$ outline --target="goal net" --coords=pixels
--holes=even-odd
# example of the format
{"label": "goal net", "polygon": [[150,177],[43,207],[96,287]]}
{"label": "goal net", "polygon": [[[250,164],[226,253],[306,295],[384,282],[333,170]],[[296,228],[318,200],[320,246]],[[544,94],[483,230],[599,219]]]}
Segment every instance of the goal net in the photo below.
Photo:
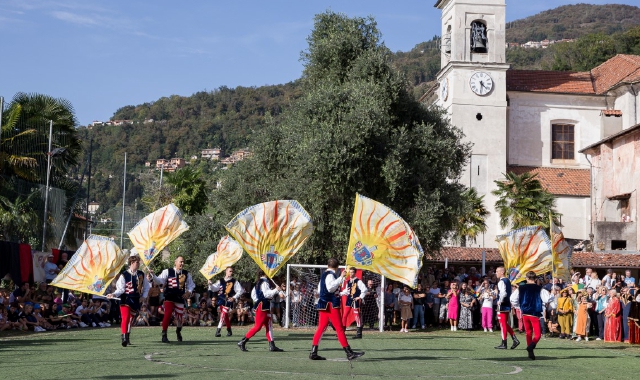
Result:
{"label": "goal net", "polygon": [[[314,328],[318,323],[318,313],[316,308],[318,284],[322,274],[326,268],[326,265],[287,264],[287,271],[286,310],[284,328]],[[384,289],[384,278],[378,274],[359,270],[358,275],[366,286],[371,279],[376,294],[372,292],[365,297],[364,302],[360,309],[360,316],[363,329],[374,329],[382,331],[384,314],[382,305],[385,300],[381,289]],[[347,328],[356,328],[355,318],[347,318],[351,323]],[[344,270],[345,266],[341,266],[339,270]]]}

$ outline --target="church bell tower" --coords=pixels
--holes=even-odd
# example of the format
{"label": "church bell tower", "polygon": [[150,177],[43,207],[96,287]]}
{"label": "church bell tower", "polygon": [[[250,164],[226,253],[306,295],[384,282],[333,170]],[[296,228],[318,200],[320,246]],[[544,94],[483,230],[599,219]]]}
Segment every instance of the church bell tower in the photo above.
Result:
{"label": "church bell tower", "polygon": [[507,111],[506,72],[509,67],[505,60],[505,0],[437,0],[435,7],[441,10],[442,39],[441,44],[441,69],[437,76],[439,85],[437,104],[446,109],[453,125],[461,129],[465,135],[465,141],[473,143],[472,156],[461,181],[464,185],[475,188],[480,196],[484,195],[485,206],[491,214],[487,220],[487,233],[473,242],[468,241],[466,246],[496,247],[495,236],[501,233],[498,214],[495,209],[496,197],[490,192],[497,187],[494,182],[505,177],[507,162]]}

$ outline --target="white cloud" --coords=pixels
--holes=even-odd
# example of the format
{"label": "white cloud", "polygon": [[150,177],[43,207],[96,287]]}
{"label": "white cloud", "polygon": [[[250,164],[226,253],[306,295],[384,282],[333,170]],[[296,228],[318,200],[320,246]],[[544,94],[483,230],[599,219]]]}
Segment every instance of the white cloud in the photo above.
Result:
{"label": "white cloud", "polygon": [[87,26],[90,25],[97,25],[98,23],[94,18],[69,12],[63,11],[55,11],[51,13],[55,18],[63,21],[68,22],[75,24]]}

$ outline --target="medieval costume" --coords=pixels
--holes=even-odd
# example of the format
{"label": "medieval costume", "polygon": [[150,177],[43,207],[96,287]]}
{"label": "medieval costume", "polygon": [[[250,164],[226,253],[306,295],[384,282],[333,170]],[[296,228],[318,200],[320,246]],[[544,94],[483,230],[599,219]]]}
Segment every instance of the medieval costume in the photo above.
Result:
{"label": "medieval costume", "polygon": [[272,329],[272,318],[270,312],[270,307],[271,299],[281,291],[280,288],[271,289],[269,285],[269,279],[262,271],[256,284],[252,290],[251,295],[254,303],[253,307],[256,313],[254,327],[248,331],[244,338],[237,344],[242,351],[248,351],[245,346],[248,341],[259,331],[264,327],[266,331],[266,337],[269,343],[269,351],[276,352],[284,351],[277,347],[273,339]]}
{"label": "medieval costume", "polygon": [[606,322],[605,323],[605,329],[604,340],[611,342],[618,342],[622,341],[622,309],[620,301],[617,296],[610,297],[608,305],[605,311]]}
{"label": "medieval costume", "polygon": [[162,343],[169,343],[167,336],[168,327],[173,313],[175,312],[176,332],[178,342],[183,340],[181,333],[183,322],[184,306],[185,300],[189,299],[195,287],[195,283],[193,281],[190,273],[182,268],[184,264],[184,258],[178,257],[175,262],[175,268],[165,269],[158,277],[151,273],[150,274],[156,284],[162,284],[164,287],[164,293],[165,299],[163,304],[164,310],[164,315],[162,323]]}
{"label": "medieval costume", "polygon": [[220,338],[222,325],[224,322],[227,329],[227,336],[232,336],[231,321],[229,314],[233,309],[235,301],[242,295],[244,291],[239,281],[232,277],[232,268],[227,268],[227,274],[217,282],[209,284],[209,290],[214,293],[218,293],[217,298],[217,305],[220,309],[220,319],[215,336]]}
{"label": "medieval costume", "polygon": [[502,340],[500,345],[495,347],[497,349],[507,349],[507,333],[511,336],[513,341],[511,349],[515,349],[520,343],[511,327],[508,323],[508,317],[511,311],[511,303],[510,299],[512,287],[508,279],[504,275],[504,268],[502,268],[502,275],[499,280],[498,285],[498,319],[501,330],[501,336]]}
{"label": "medieval costume", "polygon": [[140,259],[138,255],[133,255],[128,258],[129,269],[121,274],[116,283],[116,290],[107,296],[109,299],[120,297],[121,326],[122,338],[122,346],[131,345],[130,338],[130,331],[135,316],[140,309],[140,299],[146,299],[150,288],[150,285],[142,271],[138,270]]}
{"label": "medieval costume", "polygon": [[560,339],[569,338],[573,330],[572,330],[574,310],[574,302],[572,298],[568,296],[568,291],[566,288],[561,291],[561,296],[558,300],[557,312],[558,316],[558,322],[560,326],[561,330]]}
{"label": "medieval costume", "polygon": [[536,284],[532,275],[532,279],[527,278],[527,283],[519,286],[518,294],[519,292],[518,302],[522,313],[527,345],[527,349],[530,359],[535,360],[534,350],[541,337],[541,330],[540,319],[543,315],[543,305],[548,302],[549,294],[541,286]]}
{"label": "medieval costume", "polygon": [[319,298],[316,306],[319,316],[319,320],[317,328],[313,338],[312,350],[309,356],[310,360],[325,360],[325,358],[318,355],[318,346],[323,334],[330,321],[336,330],[338,339],[346,354],[348,360],[355,359],[365,354],[362,352],[354,352],[349,345],[345,335],[340,314],[340,302],[339,297],[336,293],[344,281],[344,273],[340,276],[336,276],[335,271],[338,266],[338,261],[332,258],[329,261],[327,270],[323,273],[319,282],[317,290]]}
{"label": "medieval costume", "polygon": [[[368,292],[366,285],[358,278],[352,275],[345,288],[340,294],[342,296],[346,296],[346,302],[345,309],[342,316],[343,321],[343,325],[346,329],[348,315],[350,311],[353,311],[357,328],[357,332],[353,339],[358,339],[362,338],[362,322],[360,310],[362,305],[364,304],[364,298]],[[355,273],[355,269],[351,271]]]}

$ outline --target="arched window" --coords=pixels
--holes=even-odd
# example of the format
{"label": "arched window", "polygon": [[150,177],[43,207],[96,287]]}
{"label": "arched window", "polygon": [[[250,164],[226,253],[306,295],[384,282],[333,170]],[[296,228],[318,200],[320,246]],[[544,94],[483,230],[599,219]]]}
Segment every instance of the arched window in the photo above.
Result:
{"label": "arched window", "polygon": [[487,33],[487,29],[486,24],[482,21],[477,20],[471,23],[471,36],[470,34],[471,42],[471,52],[478,53],[487,53],[488,42]]}

